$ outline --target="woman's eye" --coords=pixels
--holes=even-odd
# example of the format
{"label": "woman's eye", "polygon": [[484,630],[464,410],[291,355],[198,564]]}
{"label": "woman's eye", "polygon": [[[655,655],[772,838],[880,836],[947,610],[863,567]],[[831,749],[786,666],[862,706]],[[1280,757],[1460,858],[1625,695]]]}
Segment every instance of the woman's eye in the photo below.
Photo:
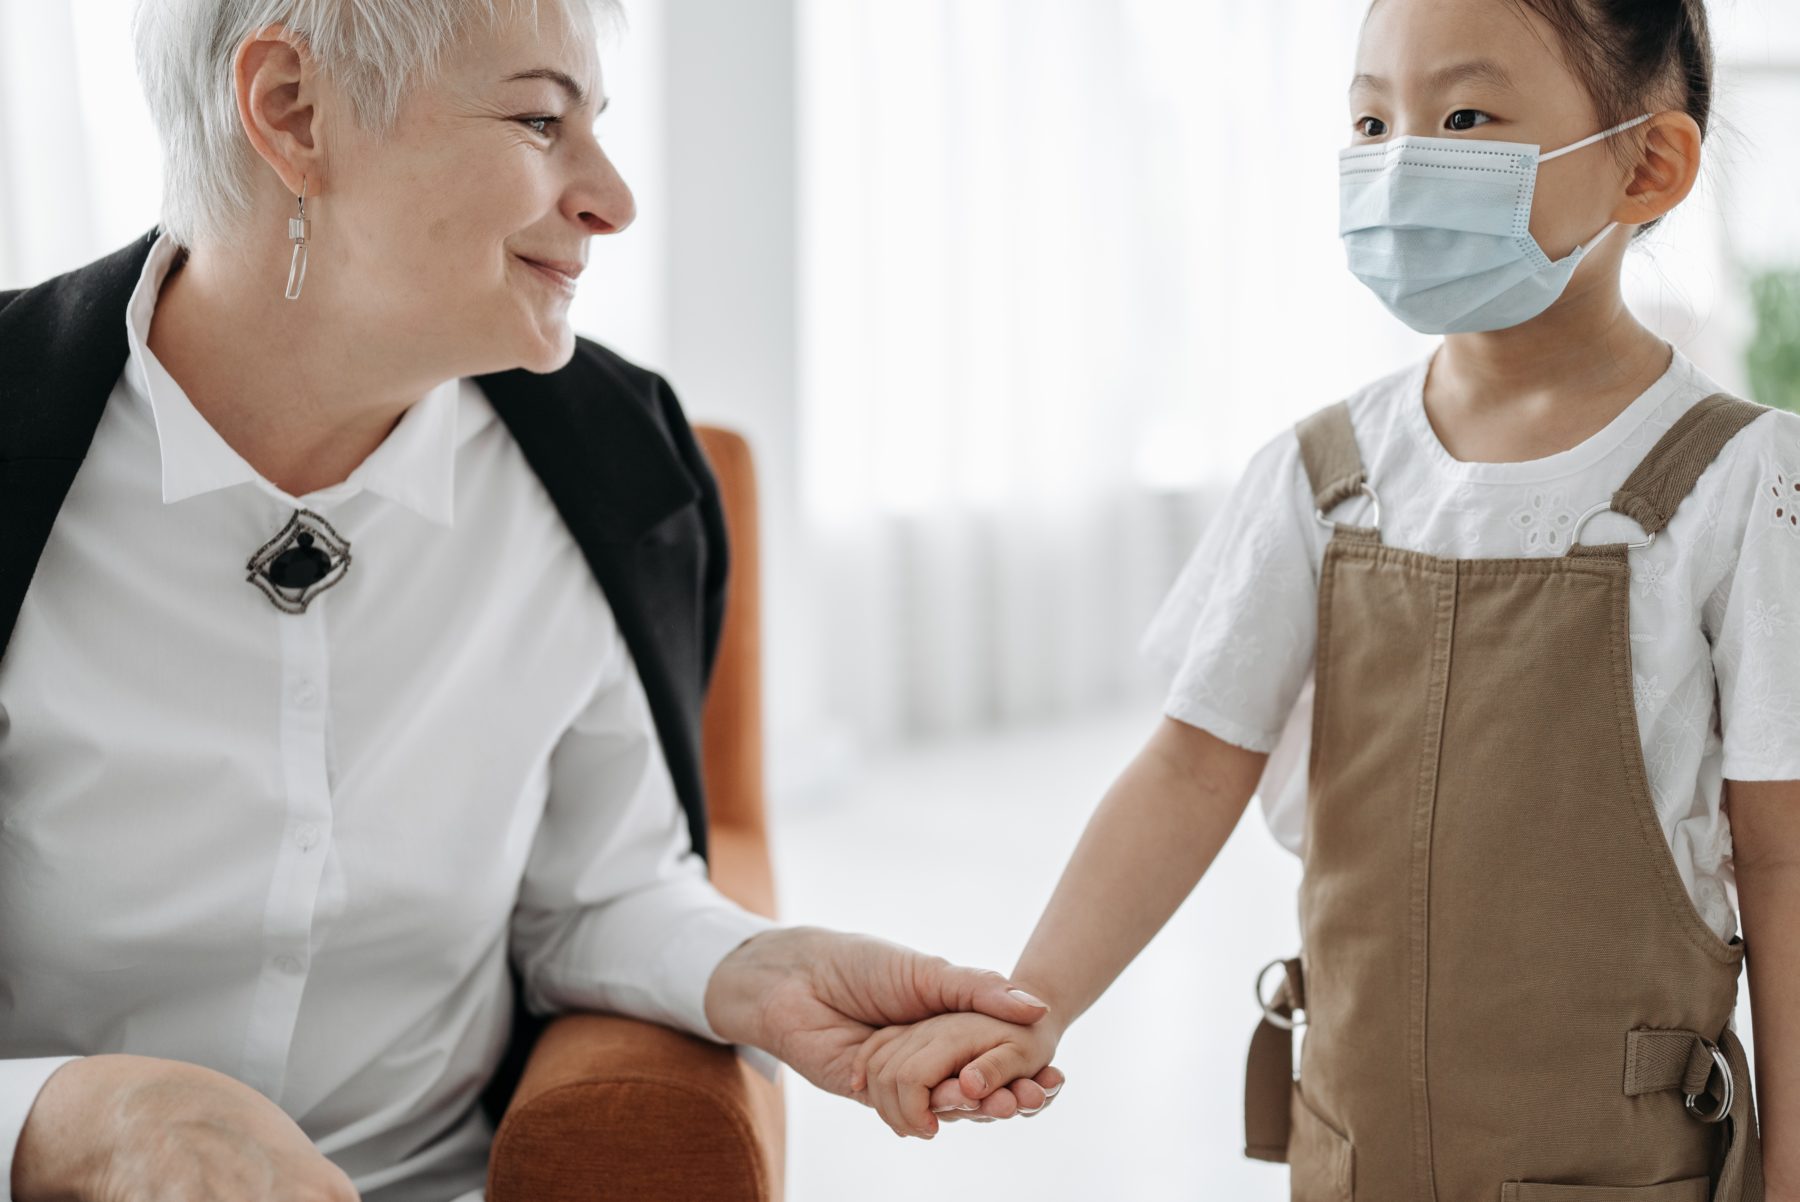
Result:
{"label": "woman's eye", "polygon": [[[1458,110],[1450,115],[1446,122],[1446,128],[1457,131],[1466,131],[1493,120],[1488,115],[1478,110]],[[1479,121],[1465,119],[1479,118]]]}
{"label": "woman's eye", "polygon": [[560,124],[561,118],[551,115],[542,115],[519,118],[515,119],[520,123],[525,125],[536,133],[545,134],[548,130],[536,127],[539,125],[553,125]]}
{"label": "woman's eye", "polygon": [[1358,120],[1356,124],[1357,131],[1364,137],[1379,137],[1387,132],[1386,124],[1378,118],[1372,117],[1363,117]]}

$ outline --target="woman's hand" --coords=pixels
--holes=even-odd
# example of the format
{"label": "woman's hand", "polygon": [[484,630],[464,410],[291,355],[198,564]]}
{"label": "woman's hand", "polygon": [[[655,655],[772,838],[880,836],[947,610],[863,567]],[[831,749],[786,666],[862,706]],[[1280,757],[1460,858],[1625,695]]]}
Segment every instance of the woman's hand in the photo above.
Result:
{"label": "woman's hand", "polygon": [[286,1113],[261,1093],[231,1077],[200,1065],[143,1056],[117,1054],[91,1056],[66,1063],[46,1080],[21,1131],[13,1166],[13,1199],[22,1202],[242,1202],[358,1202],[359,1194],[347,1175],[323,1155]]}

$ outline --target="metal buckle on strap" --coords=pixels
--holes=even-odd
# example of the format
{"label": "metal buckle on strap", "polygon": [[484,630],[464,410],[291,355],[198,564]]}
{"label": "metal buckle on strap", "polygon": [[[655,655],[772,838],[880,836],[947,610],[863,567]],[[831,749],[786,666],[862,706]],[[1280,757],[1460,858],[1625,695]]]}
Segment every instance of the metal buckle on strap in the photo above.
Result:
{"label": "metal buckle on strap", "polygon": [[[1380,529],[1380,504],[1376,493],[1368,483],[1364,482],[1359,487],[1359,492],[1368,496],[1371,500],[1373,507],[1369,527]],[[1325,527],[1335,529],[1337,524],[1326,518],[1324,510],[1316,507],[1315,512],[1316,519]],[[1350,498],[1346,497],[1339,501],[1339,504]]]}
{"label": "metal buckle on strap", "polygon": [[[1579,517],[1570,536],[1569,543],[1571,547],[1579,544],[1582,527],[1593,517],[1603,512],[1612,511],[1610,500],[1597,505]],[[1624,544],[1629,549],[1647,548],[1655,541],[1656,531],[1649,531],[1646,539],[1640,542],[1632,542]]]}
{"label": "metal buckle on strap", "polygon": [[[1267,964],[1259,971],[1255,983],[1255,994],[1266,1021],[1282,1029],[1291,1030],[1298,1026],[1305,1025],[1305,1019],[1296,1020],[1288,1016],[1277,1014],[1272,1008],[1273,1002],[1264,1000],[1262,985],[1269,969],[1284,965],[1286,959],[1278,957]],[[1285,986],[1278,986],[1279,991]]]}
{"label": "metal buckle on strap", "polygon": [[1716,1111],[1710,1114],[1702,1113],[1695,1105],[1695,1099],[1701,1095],[1689,1093],[1684,1094],[1686,1108],[1691,1115],[1703,1122],[1716,1123],[1726,1118],[1732,1107],[1735,1087],[1732,1070],[1726,1057],[1714,1042],[1701,1038],[1701,1042],[1709,1052],[1723,1080],[1722,1096]]}

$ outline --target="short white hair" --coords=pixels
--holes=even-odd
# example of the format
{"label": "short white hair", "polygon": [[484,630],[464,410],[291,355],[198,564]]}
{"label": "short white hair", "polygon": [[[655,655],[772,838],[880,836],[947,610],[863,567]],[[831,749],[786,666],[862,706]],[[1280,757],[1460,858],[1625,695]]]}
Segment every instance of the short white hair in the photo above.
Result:
{"label": "short white hair", "polygon": [[[524,10],[535,23],[538,0],[138,0],[132,22],[137,72],[163,147],[165,168],[160,226],[183,246],[240,232],[251,210],[251,179],[262,163],[240,125],[232,63],[240,43],[254,31],[280,23],[301,35],[315,64],[347,97],[359,126],[380,138],[389,132],[411,90],[436,78],[446,51],[481,18],[492,24]],[[619,0],[561,0],[580,31],[595,38],[600,24],[621,18]]]}

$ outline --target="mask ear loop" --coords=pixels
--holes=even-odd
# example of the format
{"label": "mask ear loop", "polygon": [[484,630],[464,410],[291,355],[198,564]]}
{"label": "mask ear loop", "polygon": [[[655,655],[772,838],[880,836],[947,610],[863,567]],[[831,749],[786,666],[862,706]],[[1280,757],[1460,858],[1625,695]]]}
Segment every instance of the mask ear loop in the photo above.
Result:
{"label": "mask ear loop", "polygon": [[[1540,164],[1583,148],[1635,127],[1651,119],[1656,114],[1649,113],[1608,129],[1546,155],[1539,155]],[[1619,222],[1613,222],[1584,244],[1575,248],[1573,254],[1585,255],[1604,239],[1618,226]]]}
{"label": "mask ear loop", "polygon": [[1608,129],[1553,152],[1539,156],[1540,163],[1552,160],[1613,136],[1650,120],[1656,114],[1648,113],[1637,118]]}

